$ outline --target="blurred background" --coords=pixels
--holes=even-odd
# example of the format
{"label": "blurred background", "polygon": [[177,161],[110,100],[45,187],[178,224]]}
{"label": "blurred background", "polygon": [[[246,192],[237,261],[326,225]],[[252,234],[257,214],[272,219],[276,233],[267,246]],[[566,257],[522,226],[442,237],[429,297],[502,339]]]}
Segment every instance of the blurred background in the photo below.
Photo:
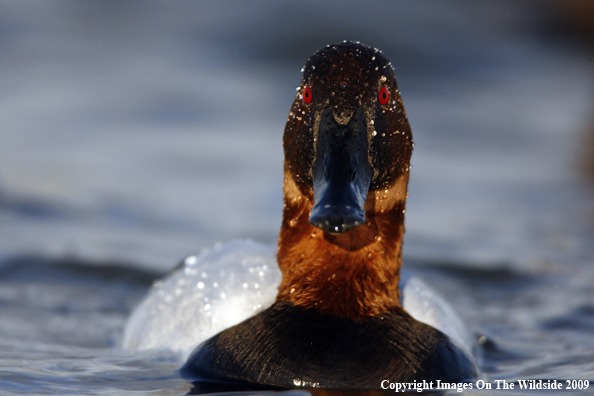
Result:
{"label": "blurred background", "polygon": [[443,255],[441,249],[456,250],[487,260],[519,256],[528,239],[557,238],[546,205],[557,199],[568,210],[566,188],[586,179],[580,172],[594,154],[584,149],[590,142],[594,96],[593,51],[579,29],[587,12],[576,12],[577,1],[491,2],[350,3],[346,2],[255,2],[248,6],[233,2],[73,1],[27,2],[0,2],[0,230],[2,255],[31,254],[125,261],[165,268],[182,257],[214,242],[246,237],[273,243],[279,228],[282,205],[282,131],[303,64],[312,53],[330,43],[353,39],[381,49],[394,65],[416,141],[407,218],[407,251]]}
{"label": "blurred background", "polygon": [[[594,255],[594,4],[588,0],[488,1],[283,1],[51,1],[0,1],[0,318],[0,340],[9,351],[0,364],[12,368],[19,361],[58,359],[65,367],[80,367],[79,356],[105,357],[105,352],[76,349],[91,344],[98,348],[115,344],[126,316],[155,276],[164,273],[181,259],[215,243],[247,238],[270,244],[276,241],[282,210],[282,133],[303,65],[311,54],[328,44],[352,39],[380,49],[393,64],[415,140],[406,217],[405,264],[422,272],[460,311],[474,333],[487,337],[484,368],[491,378],[594,378],[594,313],[591,266]],[[54,372],[43,366],[10,371],[15,377],[0,384],[14,392],[35,389],[20,386],[40,374],[55,382]],[[123,281],[123,270],[135,270],[134,281]],[[58,381],[61,393],[70,386]]]}

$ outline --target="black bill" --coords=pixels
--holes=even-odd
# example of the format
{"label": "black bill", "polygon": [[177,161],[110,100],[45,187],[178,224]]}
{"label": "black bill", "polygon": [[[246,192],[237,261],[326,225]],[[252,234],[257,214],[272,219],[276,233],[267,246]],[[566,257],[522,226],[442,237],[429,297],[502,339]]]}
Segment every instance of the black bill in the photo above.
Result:
{"label": "black bill", "polygon": [[344,125],[339,124],[335,119],[331,108],[327,106],[322,114],[319,127],[316,156],[313,166],[314,205],[311,211],[309,219],[310,224],[330,233],[343,233],[366,222],[364,207],[372,177],[372,168],[368,158],[368,148],[366,118],[362,106],[357,107],[348,123]]}

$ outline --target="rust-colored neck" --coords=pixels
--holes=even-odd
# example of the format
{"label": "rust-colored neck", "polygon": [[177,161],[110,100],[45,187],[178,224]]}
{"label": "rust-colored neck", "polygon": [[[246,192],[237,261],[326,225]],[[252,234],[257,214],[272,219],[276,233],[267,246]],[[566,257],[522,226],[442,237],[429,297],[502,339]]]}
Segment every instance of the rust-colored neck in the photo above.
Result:
{"label": "rust-colored neck", "polygon": [[331,235],[309,224],[308,220],[312,204],[312,196],[303,195],[297,186],[289,170],[285,168],[284,195],[284,212],[278,247],[278,263],[283,275],[276,301],[287,301],[306,308],[313,308],[322,313],[359,320],[387,313],[400,307],[400,294],[398,283],[400,278],[402,238],[404,230],[404,214],[408,174],[408,170],[388,189],[370,192],[365,203],[366,223],[343,234]]}

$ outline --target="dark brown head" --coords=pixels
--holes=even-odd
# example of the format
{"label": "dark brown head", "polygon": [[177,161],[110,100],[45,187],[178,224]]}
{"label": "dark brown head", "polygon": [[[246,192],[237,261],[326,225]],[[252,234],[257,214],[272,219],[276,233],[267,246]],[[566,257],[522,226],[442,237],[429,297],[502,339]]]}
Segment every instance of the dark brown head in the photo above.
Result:
{"label": "dark brown head", "polygon": [[313,202],[309,221],[312,225],[332,234],[343,233],[365,222],[365,203],[370,193],[389,189],[408,172],[413,143],[410,129],[391,65],[380,51],[358,43],[344,42],[321,49],[310,58],[303,69],[303,76],[285,128],[284,141],[286,176],[291,176],[301,196]]}

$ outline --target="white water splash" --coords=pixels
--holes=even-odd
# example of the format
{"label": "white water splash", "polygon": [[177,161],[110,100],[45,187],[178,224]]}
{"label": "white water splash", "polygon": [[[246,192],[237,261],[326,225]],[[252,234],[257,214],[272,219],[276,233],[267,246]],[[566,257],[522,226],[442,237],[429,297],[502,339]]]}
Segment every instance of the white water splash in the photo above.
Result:
{"label": "white water splash", "polygon": [[[132,350],[165,349],[178,353],[181,359],[185,359],[197,345],[219,332],[248,318],[270,306],[274,300],[281,277],[276,261],[275,248],[250,241],[236,241],[224,245],[220,244],[195,256],[188,257],[183,264],[163,279],[155,282],[144,301],[134,310],[125,327],[123,342],[123,348]],[[403,306],[413,317],[442,331],[470,354],[472,341],[462,322],[451,307],[437,294],[416,276],[404,272],[400,283]]]}

